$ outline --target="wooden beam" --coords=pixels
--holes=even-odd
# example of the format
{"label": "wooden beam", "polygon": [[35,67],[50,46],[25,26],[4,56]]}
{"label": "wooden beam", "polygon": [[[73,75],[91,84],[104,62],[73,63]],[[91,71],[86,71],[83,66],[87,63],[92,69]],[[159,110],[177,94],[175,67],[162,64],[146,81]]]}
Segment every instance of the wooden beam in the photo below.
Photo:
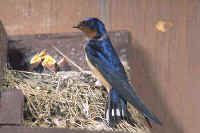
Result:
{"label": "wooden beam", "polygon": [[[0,88],[1,86],[1,82],[2,84],[5,74],[5,70],[7,59],[7,47],[8,39],[7,34],[1,21],[0,19]],[[1,88],[0,90],[1,92]]]}

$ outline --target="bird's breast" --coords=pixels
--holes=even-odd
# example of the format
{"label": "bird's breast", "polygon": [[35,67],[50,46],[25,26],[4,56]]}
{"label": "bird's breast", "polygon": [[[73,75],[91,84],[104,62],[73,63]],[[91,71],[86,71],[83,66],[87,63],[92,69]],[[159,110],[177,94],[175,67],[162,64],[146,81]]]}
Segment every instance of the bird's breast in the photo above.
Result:
{"label": "bird's breast", "polygon": [[86,55],[86,60],[88,64],[89,67],[94,74],[98,79],[98,80],[102,81],[101,82],[107,90],[109,92],[111,88],[111,86],[101,73],[98,69],[98,68],[95,67],[90,61],[87,57],[87,53]]}

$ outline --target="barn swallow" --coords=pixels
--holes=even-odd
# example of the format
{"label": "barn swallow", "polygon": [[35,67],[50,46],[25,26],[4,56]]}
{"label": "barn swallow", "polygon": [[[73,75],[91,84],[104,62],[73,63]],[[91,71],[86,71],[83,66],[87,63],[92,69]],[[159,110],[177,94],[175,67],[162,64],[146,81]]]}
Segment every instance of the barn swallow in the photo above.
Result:
{"label": "barn swallow", "polygon": [[43,52],[38,53],[32,57],[32,58],[29,63],[30,63],[31,67],[31,70],[34,71],[39,72],[40,73],[44,71],[44,69],[42,65],[42,61],[43,61],[45,56],[46,56],[47,53],[46,50],[41,51]]}
{"label": "barn swallow", "polygon": [[43,52],[38,53],[32,57],[31,61],[30,59],[30,64],[34,66],[35,67],[36,67],[41,63],[43,59],[46,55],[46,53],[47,55],[46,50],[41,51]]}
{"label": "barn swallow", "polygon": [[143,114],[145,118],[151,119],[154,122],[159,125],[162,125],[161,121],[154,115],[151,112],[145,105],[139,96],[136,95],[136,90],[129,82],[127,75],[123,66],[116,52],[113,47],[110,39],[108,35],[105,27],[102,21],[97,18],[87,18],[79,23],[79,24],[72,27],[78,29],[84,33],[85,33],[88,38],[88,40],[85,47],[86,57],[87,62],[92,71],[102,83],[105,87],[109,93],[107,105],[105,111],[105,118],[109,126],[114,126],[122,119],[127,118],[127,102],[134,106],[137,110]]}
{"label": "barn swallow", "polygon": [[30,61],[31,66],[34,71],[42,73],[43,72],[47,69],[48,70],[51,72],[55,72],[58,71],[60,66],[58,65],[60,64],[57,64],[55,59],[51,56],[48,54],[47,54],[46,50],[41,51],[43,52],[38,53],[32,57],[32,59]]}

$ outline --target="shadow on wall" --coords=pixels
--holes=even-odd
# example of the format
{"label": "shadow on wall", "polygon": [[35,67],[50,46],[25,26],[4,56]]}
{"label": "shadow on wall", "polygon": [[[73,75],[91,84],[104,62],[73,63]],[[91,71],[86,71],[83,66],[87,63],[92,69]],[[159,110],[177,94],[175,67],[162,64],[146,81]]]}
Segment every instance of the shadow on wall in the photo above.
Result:
{"label": "shadow on wall", "polygon": [[131,72],[132,82],[137,89],[137,93],[144,101],[144,102],[158,118],[162,121],[163,125],[161,127],[151,122],[153,127],[152,130],[151,128],[152,133],[183,133],[183,127],[180,126],[179,121],[174,119],[167,105],[167,101],[165,101],[159,92],[160,87],[156,75],[153,75],[151,61],[150,56],[148,53],[137,40],[132,40],[130,33],[129,36],[129,40],[131,41],[128,50],[129,48],[128,55],[128,60],[132,69]]}
{"label": "shadow on wall", "polygon": [[[28,70],[29,67],[30,69],[29,61],[31,58],[33,54],[34,53],[31,53],[29,49],[21,48],[16,48],[15,46],[16,44],[21,45],[20,43],[20,39],[19,41],[12,40],[8,40],[8,55],[7,59],[8,63],[8,67],[9,69],[20,70]],[[30,55],[26,55],[27,52]]]}

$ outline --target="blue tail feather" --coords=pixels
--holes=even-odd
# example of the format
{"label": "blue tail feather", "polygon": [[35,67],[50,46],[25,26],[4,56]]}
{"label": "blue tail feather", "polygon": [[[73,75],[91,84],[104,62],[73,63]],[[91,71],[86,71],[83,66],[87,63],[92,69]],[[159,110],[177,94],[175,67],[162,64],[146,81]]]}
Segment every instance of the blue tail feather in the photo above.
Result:
{"label": "blue tail feather", "polygon": [[121,120],[126,119],[127,115],[127,105],[126,101],[125,101],[121,98],[120,97],[114,88],[112,88],[109,93],[108,100],[105,113],[105,117],[107,122],[109,126],[113,127],[114,126],[121,121]]}

